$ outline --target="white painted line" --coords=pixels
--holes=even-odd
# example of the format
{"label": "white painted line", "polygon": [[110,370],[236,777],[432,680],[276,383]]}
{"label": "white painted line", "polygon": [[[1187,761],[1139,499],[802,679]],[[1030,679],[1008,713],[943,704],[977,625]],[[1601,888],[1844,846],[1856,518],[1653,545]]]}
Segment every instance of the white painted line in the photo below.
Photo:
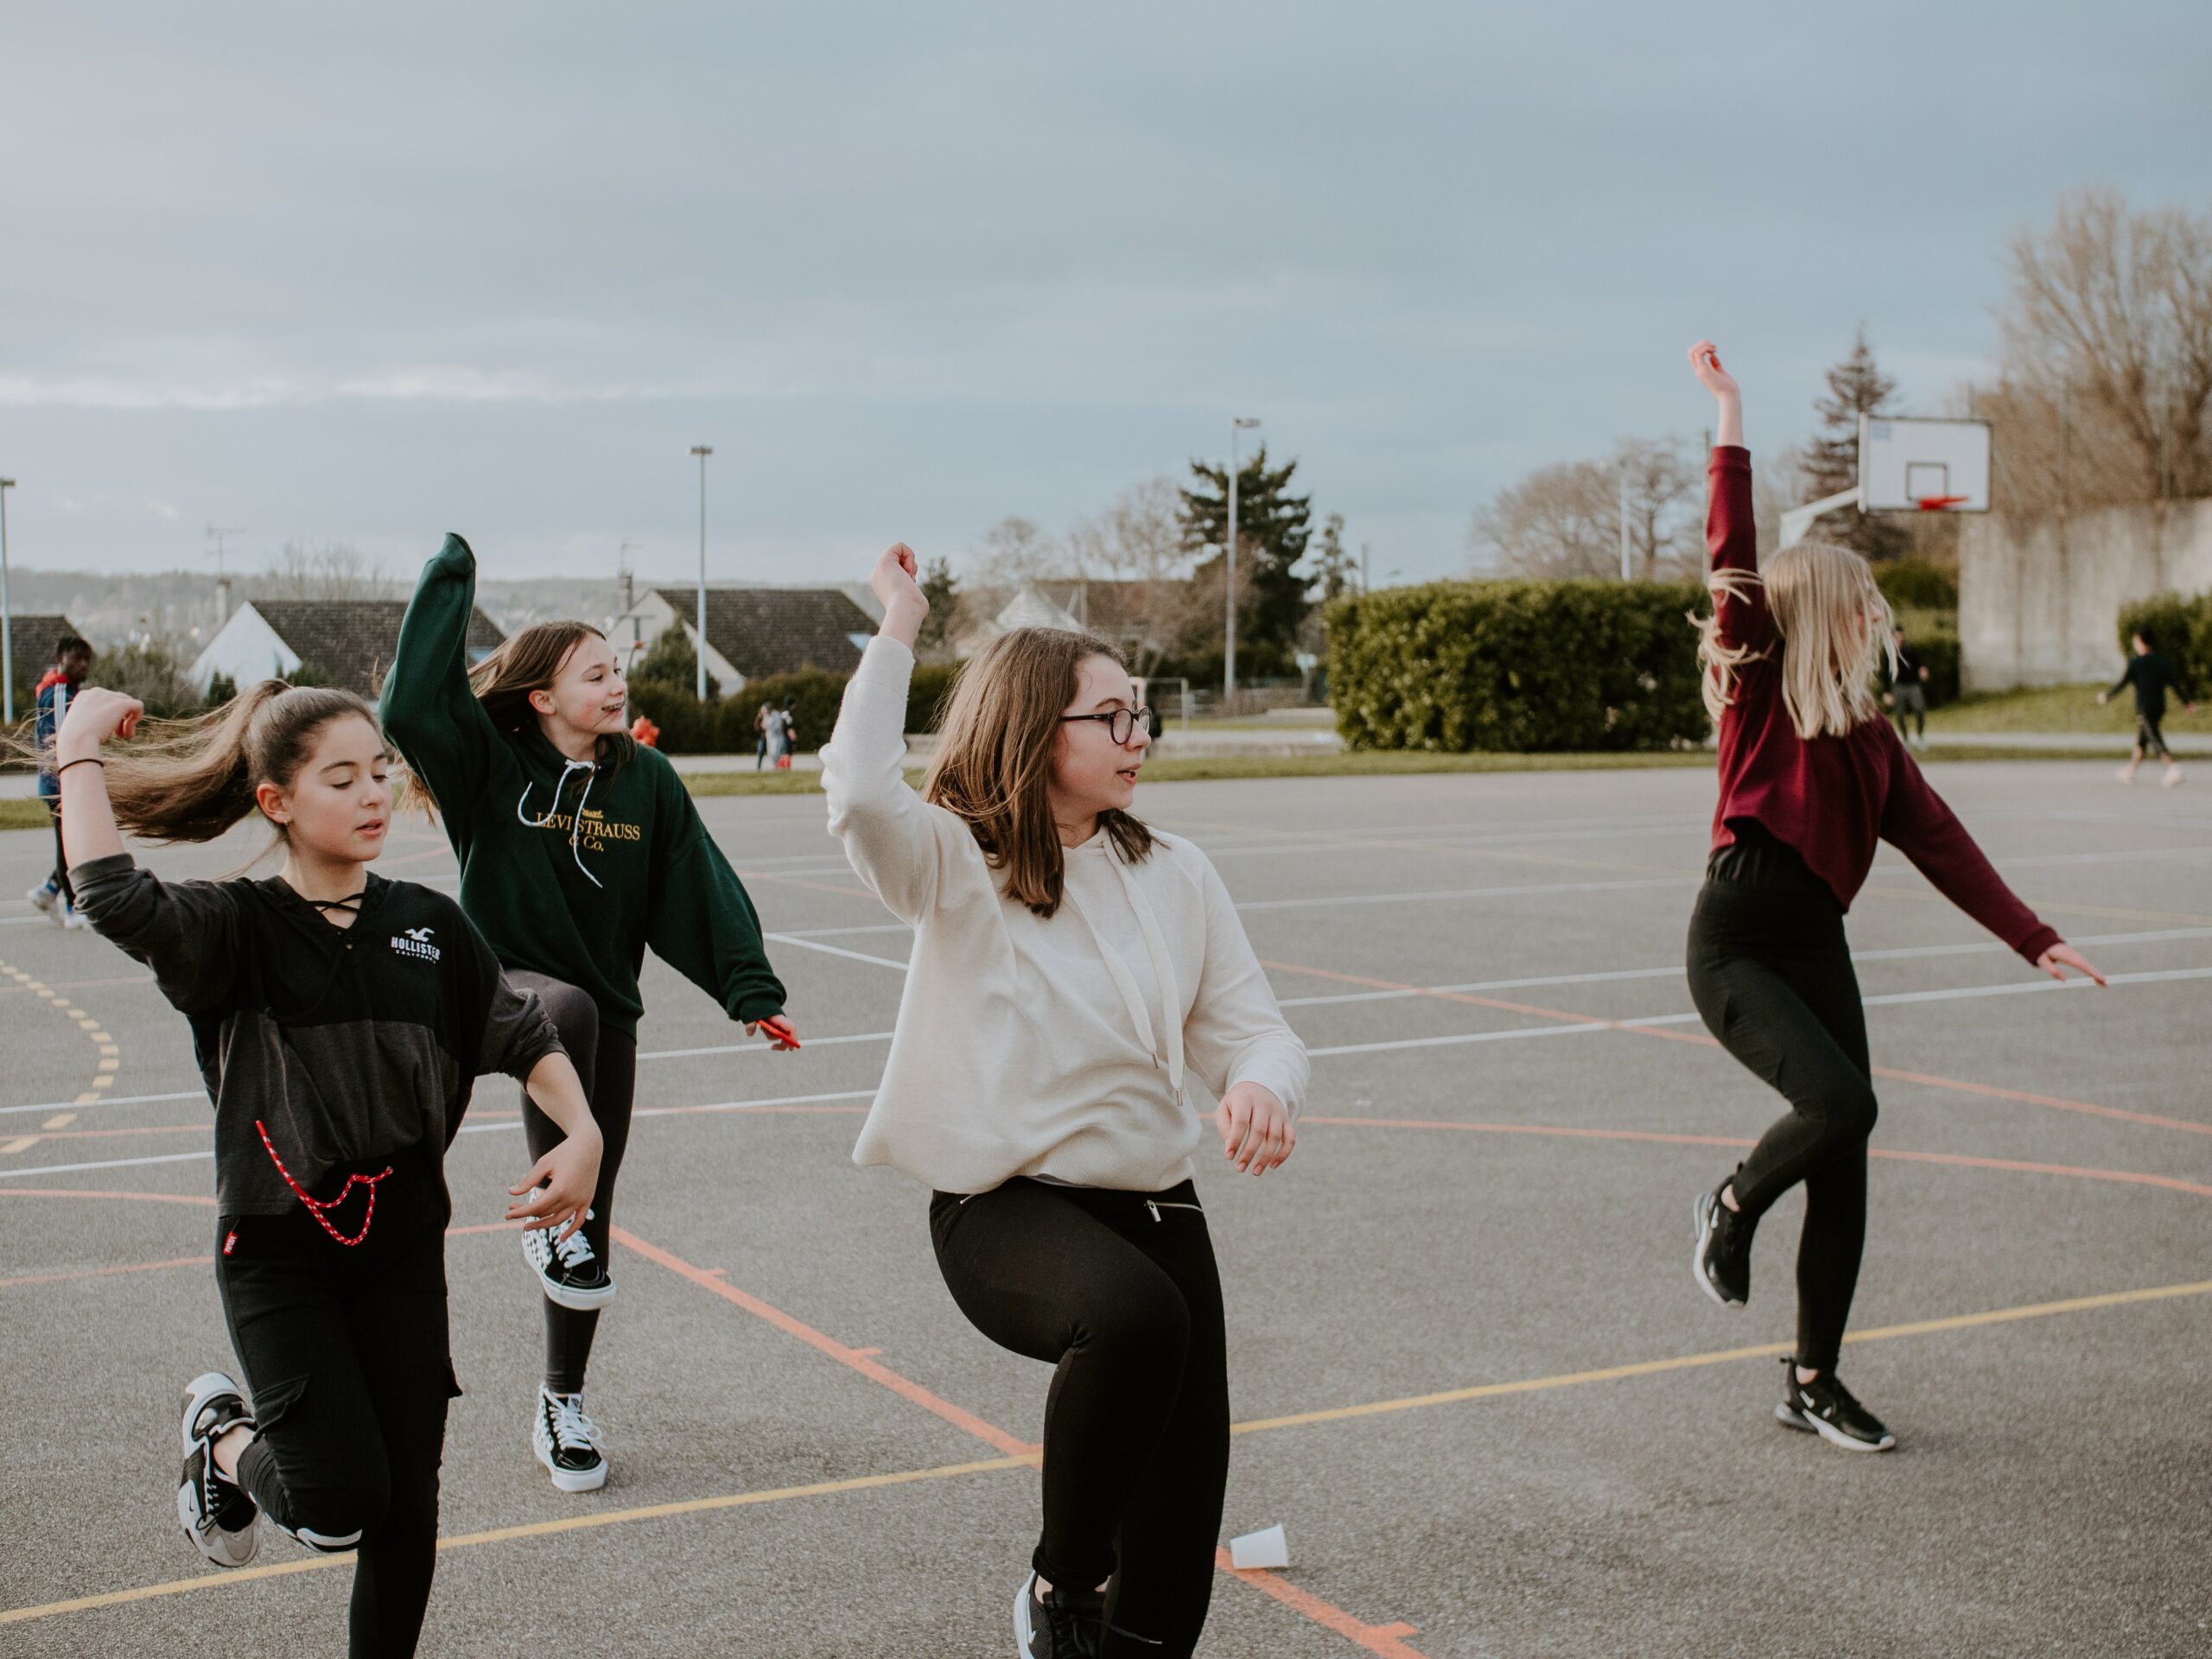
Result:
{"label": "white painted line", "polygon": [[211,1148],[196,1152],[7,1170],[0,1173],[0,1184],[31,1176],[213,1160],[213,1153]]}
{"label": "white painted line", "polygon": [[[164,1103],[188,1100],[207,1100],[204,1088],[170,1093],[107,1097],[96,1103],[109,1106]],[[86,1103],[73,1100],[69,1102],[0,1107],[0,1114],[16,1114],[80,1109]]]}
{"label": "white painted line", "polygon": [[795,940],[890,932],[905,932],[912,931],[907,924],[895,922],[891,923],[842,927],[787,930],[783,933],[767,936]]}
{"label": "white painted line", "polygon": [[[639,1061],[714,1056],[742,1052],[771,1052],[773,1045],[756,1040],[730,1045],[640,1052],[634,1057]],[[889,1040],[895,1033],[887,1031],[822,1037],[802,1037],[802,1051],[823,1047]]]}
{"label": "white painted line", "polygon": [[[1866,1006],[1885,1006],[2018,994],[2097,989],[2093,982],[2084,979],[2070,979],[2062,982],[2045,977],[2003,984],[1885,995],[1863,998]],[[2212,978],[2212,968],[2196,968],[2108,975],[2107,982],[2111,986],[2136,985]]]}
{"label": "white painted line", "polygon": [[1702,873],[1693,876],[1564,883],[1526,884],[1454,889],[1435,889],[1378,893],[1352,893],[1306,898],[1242,902],[1234,906],[1239,912],[1410,902],[1421,903],[1464,899],[1609,892],[1669,887],[1693,887],[1703,885]]}
{"label": "white painted line", "polygon": [[854,960],[905,971],[909,964],[905,961],[870,955],[784,933],[765,933],[765,938]]}

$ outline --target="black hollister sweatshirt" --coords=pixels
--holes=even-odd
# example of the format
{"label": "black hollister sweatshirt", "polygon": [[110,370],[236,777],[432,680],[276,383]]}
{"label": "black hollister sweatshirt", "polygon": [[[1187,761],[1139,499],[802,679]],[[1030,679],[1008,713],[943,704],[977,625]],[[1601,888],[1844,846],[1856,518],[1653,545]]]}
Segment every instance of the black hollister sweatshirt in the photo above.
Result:
{"label": "black hollister sweatshirt", "polygon": [[475,1077],[497,1071],[521,1078],[561,1044],[537,998],[510,984],[490,949],[450,897],[372,874],[353,926],[336,927],[280,879],[163,883],[124,854],[89,861],[71,869],[79,904],[96,930],[153,970],[161,992],[190,1020],[199,1065],[214,1104],[217,1197],[220,1216],[284,1213],[296,1202],[283,1171],[311,1194],[336,1170],[423,1146],[442,1154],[458,1131]]}

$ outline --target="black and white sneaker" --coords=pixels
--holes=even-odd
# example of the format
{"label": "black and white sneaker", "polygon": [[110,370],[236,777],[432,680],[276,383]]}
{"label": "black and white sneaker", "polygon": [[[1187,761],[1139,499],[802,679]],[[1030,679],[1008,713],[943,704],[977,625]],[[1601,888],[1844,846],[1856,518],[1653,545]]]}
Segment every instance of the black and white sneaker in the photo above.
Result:
{"label": "black and white sneaker", "polygon": [[1793,1429],[1816,1433],[1834,1446],[1855,1452],[1886,1452],[1896,1446],[1896,1436],[1859,1402],[1830,1370],[1825,1370],[1810,1383],[1798,1382],[1796,1359],[1785,1357],[1785,1396],[1774,1413],[1778,1421]]}
{"label": "black and white sneaker", "polygon": [[1727,1182],[1694,1200],[1695,1241],[1693,1264],[1694,1275],[1704,1293],[1721,1306],[1742,1306],[1747,1302],[1750,1287],[1750,1254],[1754,1225],[1723,1204],[1720,1195]]}
{"label": "black and white sneaker", "polygon": [[603,1306],[615,1297],[617,1286],[580,1227],[556,1243],[553,1229],[535,1228],[524,1230],[521,1242],[525,1260],[537,1275],[546,1296],[560,1306],[575,1311],[592,1311]]}
{"label": "black and white sneaker", "polygon": [[1034,1573],[1025,1579],[1014,1605],[1014,1624],[1019,1659],[1091,1659],[1099,1653],[1103,1630],[1103,1592],[1071,1592],[1060,1588],[1039,1593]]}
{"label": "black and white sneaker", "polygon": [[582,1408],[582,1395],[557,1395],[541,1387],[533,1421],[532,1440],[536,1457],[547,1468],[554,1484],[563,1492],[577,1493],[596,1490],[604,1485],[608,1471],[600,1429]]}
{"label": "black and white sneaker", "polygon": [[190,1541],[209,1563],[231,1569],[250,1563],[257,1550],[258,1508],[245,1490],[220,1473],[213,1453],[213,1443],[235,1426],[253,1426],[252,1414],[238,1384],[224,1373],[210,1372],[195,1378],[184,1393],[181,1417],[181,1438],[185,1457],[177,1497],[178,1519]]}

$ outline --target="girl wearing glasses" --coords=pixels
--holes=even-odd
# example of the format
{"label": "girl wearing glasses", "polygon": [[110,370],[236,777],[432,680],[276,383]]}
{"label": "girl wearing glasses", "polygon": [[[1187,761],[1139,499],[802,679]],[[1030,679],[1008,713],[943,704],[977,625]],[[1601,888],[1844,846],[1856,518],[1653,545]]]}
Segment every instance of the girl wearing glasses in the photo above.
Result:
{"label": "girl wearing glasses", "polygon": [[855,1152],[859,1164],[892,1166],[930,1185],[931,1238],[948,1287],[971,1323],[1001,1346],[1057,1366],[1045,1409],[1042,1536],[1014,1607],[1018,1649],[1030,1659],[1192,1653],[1207,1611],[1230,1446],[1222,1294],[1205,1219],[1191,1179],[1205,1122],[1186,1097],[1186,1072],[1218,1102],[1212,1121],[1229,1163],[1257,1177],[1289,1156],[1309,1061],[1279,1009],[1217,874],[1196,846],[1146,826],[1128,811],[1153,726],[1118,653],[1092,636],[1039,627],[1003,634],[970,660],[955,690],[937,753],[918,795],[902,779],[903,728],[914,639],[929,607],[903,543],[880,558],[871,582],[886,610],[821,757],[831,826],[859,875],[917,935],[885,1077]]}

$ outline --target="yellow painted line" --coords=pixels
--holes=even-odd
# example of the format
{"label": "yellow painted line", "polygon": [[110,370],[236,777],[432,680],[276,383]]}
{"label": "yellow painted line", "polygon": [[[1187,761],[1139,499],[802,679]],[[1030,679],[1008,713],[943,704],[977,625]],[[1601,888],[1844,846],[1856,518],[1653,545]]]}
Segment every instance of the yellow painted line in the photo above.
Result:
{"label": "yellow painted line", "polygon": [[[441,1550],[556,1535],[613,1525],[1037,1465],[1035,1456],[1010,1457],[588,1514],[449,1536],[438,1541]],[[1486,1385],[1234,1424],[1231,1433],[1250,1433],[1510,1395],[1537,1392],[1789,1353],[1795,1344],[1774,1343],[1510,1382]],[[1848,1334],[1846,1343],[1864,1343],[1949,1332],[2102,1308],[2212,1294],[2212,1280],[2041,1303],[1883,1327]],[[336,1567],[353,1560],[351,1553],[251,1567],[0,1611],[1,1625]]]}
{"label": "yellow painted line", "polygon": [[[582,1515],[444,1537],[437,1541],[441,1551],[650,1520],[908,1484],[1033,1465],[1033,1459],[1006,1457],[965,1463]],[[352,1564],[352,1552],[202,1574],[197,1577],[0,1611],[0,1625],[120,1605],[221,1586],[230,1586]]]}
{"label": "yellow painted line", "polygon": [[4,1143],[0,1143],[0,1154],[11,1154],[26,1151],[36,1144],[39,1138],[36,1135],[16,1136]]}
{"label": "yellow painted line", "polygon": [[76,1120],[77,1114],[70,1111],[62,1111],[56,1114],[45,1121],[41,1127],[45,1129],[51,1130],[64,1128]]}
{"label": "yellow painted line", "polygon": [[[1297,1426],[1346,1420],[1475,1400],[1541,1391],[1705,1367],[1751,1358],[1783,1356],[1795,1351],[1795,1342],[1766,1344],[1526,1380],[1483,1385],[1233,1424],[1231,1433],[1248,1433]],[[1859,1344],[1967,1329],[2131,1304],[2212,1294],[2212,1280],[2031,1305],[1872,1329],[1847,1334],[1846,1344]]]}

